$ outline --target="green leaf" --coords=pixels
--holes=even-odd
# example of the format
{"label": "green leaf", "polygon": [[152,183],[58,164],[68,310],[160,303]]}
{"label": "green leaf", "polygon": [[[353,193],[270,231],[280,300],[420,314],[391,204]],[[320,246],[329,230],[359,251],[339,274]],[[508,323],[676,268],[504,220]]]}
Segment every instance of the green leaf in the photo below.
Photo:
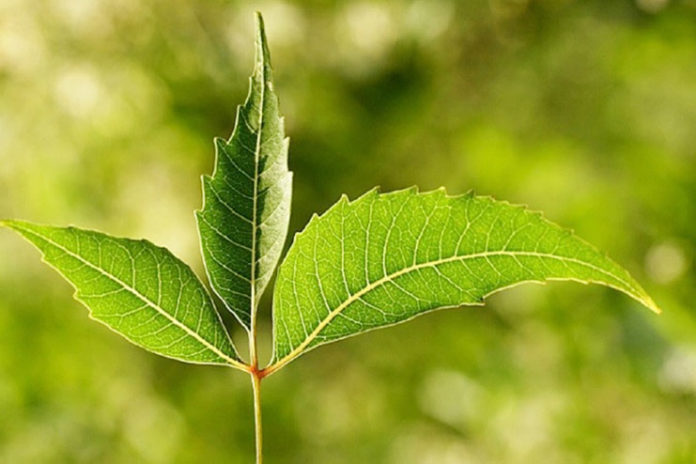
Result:
{"label": "green leaf", "polygon": [[212,177],[203,176],[204,207],[196,213],[204,260],[211,286],[227,307],[248,330],[252,326],[258,301],[270,279],[281,254],[287,233],[290,209],[292,175],[287,168],[288,139],[284,135],[284,123],[279,114],[277,98],[273,90],[270,59],[261,15],[257,15],[256,68],[250,80],[250,90],[245,105],[238,107],[235,126],[230,140],[215,139],[216,157],[215,170]]}
{"label": "green leaf", "polygon": [[158,247],[147,241],[111,237],[101,233],[69,227],[65,228],[39,225],[21,221],[4,221],[0,223],[15,230],[42,251],[44,261],[53,267],[76,288],[75,298],[89,308],[91,317],[103,323],[135,344],[160,355],[191,363],[231,365],[241,367],[236,351],[208,294],[191,269],[164,248]]}
{"label": "green leaf", "polygon": [[440,190],[420,194],[414,189],[384,194],[372,191],[351,203],[345,196],[321,217],[314,216],[305,230],[297,235],[279,271],[274,296],[274,316],[275,370],[311,348],[369,330],[394,324],[435,309],[482,303],[485,297],[497,291],[525,282],[564,280],[601,284],[620,290],[656,312],[656,305],[641,287],[624,269],[572,233],[553,224],[537,213],[486,197],[467,195],[453,197]]}

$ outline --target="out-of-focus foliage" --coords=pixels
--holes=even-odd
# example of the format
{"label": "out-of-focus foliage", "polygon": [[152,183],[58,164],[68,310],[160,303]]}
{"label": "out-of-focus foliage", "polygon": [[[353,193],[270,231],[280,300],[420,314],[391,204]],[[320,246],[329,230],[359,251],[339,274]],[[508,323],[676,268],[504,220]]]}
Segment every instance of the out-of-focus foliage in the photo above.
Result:
{"label": "out-of-focus foliage", "polygon": [[[213,167],[213,135],[229,136],[237,102],[243,100],[252,63],[253,9],[263,11],[274,59],[276,85],[291,141],[290,167],[295,173],[292,230],[302,227],[312,212],[324,210],[344,192],[353,197],[378,184],[386,190],[418,184],[425,190],[443,185],[451,192],[474,190],[545,211],[550,219],[571,226],[629,268],[666,311],[658,318],[610,290],[566,284],[521,287],[493,298],[485,308],[443,311],[394,328],[318,349],[264,383],[267,461],[290,463],[394,463],[545,462],[690,463],[696,459],[696,272],[694,268],[696,208],[696,6],[693,0],[581,1],[476,1],[242,2],[206,1],[0,0],[0,216],[102,229],[166,245],[201,272],[193,213],[201,201],[199,175]],[[35,252],[4,231],[0,241],[0,462],[250,462],[252,454],[251,404],[247,378],[232,370],[187,366],[142,352],[87,319],[68,286],[39,263]],[[269,302],[262,306],[263,332],[269,334]],[[271,340],[260,340],[267,358]]]}

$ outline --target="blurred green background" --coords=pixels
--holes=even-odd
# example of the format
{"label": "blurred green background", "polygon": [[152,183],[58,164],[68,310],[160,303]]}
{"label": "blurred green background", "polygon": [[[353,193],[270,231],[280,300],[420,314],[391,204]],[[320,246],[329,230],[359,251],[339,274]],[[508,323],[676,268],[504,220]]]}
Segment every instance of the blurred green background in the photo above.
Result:
{"label": "blurred green background", "polygon": [[[0,0],[0,216],[95,228],[119,235],[148,238],[167,247],[202,272],[192,211],[201,204],[199,176],[213,168],[212,136],[230,134],[236,105],[243,100],[252,66],[254,9],[265,15],[282,109],[291,139],[291,168],[295,173],[292,231],[299,230],[312,213],[324,210],[345,192],[353,198],[376,184],[387,190],[418,184],[423,190],[445,185],[451,193],[471,190],[535,208],[609,252],[642,282],[666,311],[658,318],[628,298],[608,289],[571,284],[520,287],[492,297],[486,307],[444,311],[313,351],[264,383],[265,452],[268,463],[696,463],[696,235],[696,1],[454,0],[198,2],[191,0]],[[252,462],[251,396],[247,377],[231,370],[184,365],[147,354],[89,320],[63,279],[40,263],[36,252],[9,232],[0,230],[0,463]],[[262,313],[264,333],[270,333],[270,300],[266,299]],[[268,355],[268,334],[261,341]]]}

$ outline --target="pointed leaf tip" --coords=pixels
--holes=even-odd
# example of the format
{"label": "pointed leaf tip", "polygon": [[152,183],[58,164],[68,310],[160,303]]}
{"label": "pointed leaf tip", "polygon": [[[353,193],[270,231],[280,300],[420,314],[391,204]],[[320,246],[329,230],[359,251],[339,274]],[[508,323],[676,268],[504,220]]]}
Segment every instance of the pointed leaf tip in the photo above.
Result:
{"label": "pointed leaf tip", "polygon": [[[261,13],[258,10],[255,15],[256,21],[256,55],[255,59],[258,65],[263,66],[263,71],[268,77],[270,72],[270,54],[268,46],[263,17]],[[270,81],[270,76],[265,79]]]}
{"label": "pointed leaf tip", "polygon": [[260,11],[256,11],[255,13],[255,17],[257,26],[257,29],[263,31],[264,26],[264,22],[262,14]]}
{"label": "pointed leaf tip", "polygon": [[647,296],[645,296],[643,301],[641,301],[645,306],[656,314],[660,315],[661,313],[662,315],[662,310],[655,302],[651,297]]}
{"label": "pointed leaf tip", "polygon": [[6,228],[14,230],[18,230],[24,223],[24,225],[29,224],[23,221],[12,219],[0,219],[0,226],[6,227]]}

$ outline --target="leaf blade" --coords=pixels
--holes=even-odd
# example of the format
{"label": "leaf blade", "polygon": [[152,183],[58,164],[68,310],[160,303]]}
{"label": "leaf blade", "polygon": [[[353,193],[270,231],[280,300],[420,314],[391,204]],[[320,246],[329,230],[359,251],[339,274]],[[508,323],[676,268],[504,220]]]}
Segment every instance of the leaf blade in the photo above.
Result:
{"label": "leaf blade", "polygon": [[216,139],[215,169],[212,176],[203,176],[204,204],[196,214],[202,252],[207,275],[214,291],[245,328],[250,330],[258,301],[268,283],[280,257],[287,233],[289,223],[292,175],[287,166],[288,139],[284,135],[284,124],[278,109],[278,101],[273,89],[270,59],[262,17],[257,13],[257,28],[255,70],[250,80],[249,94],[245,103],[238,107],[235,127],[229,140]]}
{"label": "leaf blade", "polygon": [[147,241],[118,238],[98,232],[70,227],[66,228],[40,225],[23,221],[7,220],[0,223],[18,233],[37,248],[42,254],[43,260],[69,281],[76,291],[74,297],[89,309],[91,318],[102,323],[131,342],[151,352],[180,361],[198,364],[229,365],[239,368],[243,367],[226,330],[206,291],[191,269],[168,251]]}
{"label": "leaf blade", "polygon": [[660,310],[642,288],[626,271],[586,242],[543,218],[540,214],[489,198],[469,195],[450,197],[441,190],[421,194],[412,189],[384,194],[372,191],[352,202],[344,197],[321,217],[315,216],[296,238],[279,270],[274,297],[274,370],[316,346],[377,328],[388,326],[437,309],[482,303],[487,296],[508,287],[529,281],[568,280],[606,285],[625,293],[654,311]]}

